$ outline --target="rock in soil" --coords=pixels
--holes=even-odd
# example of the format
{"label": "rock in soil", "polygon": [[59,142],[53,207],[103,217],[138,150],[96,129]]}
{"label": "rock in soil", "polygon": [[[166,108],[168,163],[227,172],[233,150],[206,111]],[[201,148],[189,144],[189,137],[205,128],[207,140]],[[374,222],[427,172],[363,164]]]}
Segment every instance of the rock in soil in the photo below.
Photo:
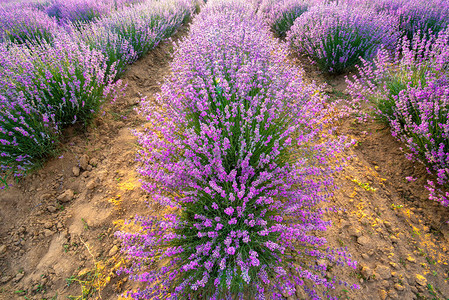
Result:
{"label": "rock in soil", "polygon": [[63,194],[59,195],[57,199],[61,202],[65,203],[68,202],[72,200],[74,196],[74,192],[72,190],[68,189]]}
{"label": "rock in soil", "polygon": [[51,205],[47,207],[47,210],[51,213],[53,213],[57,211],[57,208],[54,206]]}
{"label": "rock in soil", "polygon": [[81,169],[86,170],[87,170],[89,163],[89,158],[85,153],[80,159],[80,165]]}
{"label": "rock in soil", "polygon": [[80,168],[76,166],[74,167],[73,167],[72,171],[74,176],[77,177],[80,175]]}
{"label": "rock in soil", "polygon": [[24,273],[18,273],[14,278],[14,282],[18,282],[24,277]]}
{"label": "rock in soil", "polygon": [[422,286],[426,286],[427,284],[427,279],[423,276],[419,274],[417,274],[415,278],[416,283],[417,283]]}
{"label": "rock in soil", "polygon": [[113,256],[118,252],[118,248],[116,245],[112,247],[109,252],[109,256]]}

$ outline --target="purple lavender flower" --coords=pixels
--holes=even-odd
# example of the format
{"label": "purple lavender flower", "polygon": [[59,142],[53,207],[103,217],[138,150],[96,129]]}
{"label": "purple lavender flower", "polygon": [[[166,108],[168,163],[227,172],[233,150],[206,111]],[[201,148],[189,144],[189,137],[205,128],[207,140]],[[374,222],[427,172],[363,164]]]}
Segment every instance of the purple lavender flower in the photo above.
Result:
{"label": "purple lavender flower", "polygon": [[2,184],[6,184],[6,177],[11,176],[21,176],[25,174],[38,162],[51,153],[55,149],[58,138],[58,129],[53,120],[52,116],[44,115],[29,104],[20,92],[9,89],[7,93],[4,91],[0,91],[0,170]]}
{"label": "purple lavender flower", "polygon": [[258,8],[258,11],[266,21],[270,27],[277,35],[284,38],[287,32],[293,24],[296,19],[305,12],[306,12],[310,5],[310,2],[305,0],[263,0]]}
{"label": "purple lavender flower", "polygon": [[83,25],[97,20],[101,17],[106,15],[110,13],[112,8],[112,3],[108,1],[77,0],[53,0],[51,5],[47,6],[45,10],[48,15],[57,19],[61,25],[69,24],[70,23],[75,26],[80,27]]}
{"label": "purple lavender flower", "polygon": [[55,20],[47,16],[44,12],[28,7],[13,7],[5,8],[0,6],[0,42],[9,41],[16,43],[23,44],[31,42],[32,43],[39,43],[42,41],[51,43],[58,30],[58,27]]}
{"label": "purple lavender flower", "polygon": [[[159,217],[137,217],[135,221],[143,230],[137,233],[121,232],[117,233],[133,265],[120,271],[130,274],[133,279],[145,283],[140,290],[127,292],[125,296],[137,299],[165,298],[176,299],[259,298],[266,293],[272,299],[280,299],[283,293],[290,293],[297,282],[307,280],[326,289],[334,289],[334,282],[308,266],[307,259],[327,258],[340,265],[355,266],[349,255],[344,256],[343,251],[333,253],[320,250],[326,241],[313,235],[315,230],[325,230],[329,223],[322,219],[322,211],[315,206],[327,198],[334,185],[330,176],[334,170],[327,163],[334,158],[346,142],[344,138],[334,139],[325,97],[321,96],[317,86],[305,83],[301,78],[302,70],[289,64],[287,47],[272,38],[268,27],[253,9],[251,4],[239,0],[228,1],[214,0],[207,3],[190,27],[190,34],[176,45],[171,67],[172,71],[155,102],[143,101],[141,111],[148,121],[148,130],[137,134],[142,148],[139,154],[143,188],[163,204],[176,209],[175,213]],[[289,259],[298,254],[302,256],[301,268]],[[311,297],[316,297],[317,291],[310,290]]]}
{"label": "purple lavender flower", "polygon": [[108,28],[94,23],[92,26],[88,26],[81,31],[73,31],[73,34],[81,43],[86,44],[92,49],[99,50],[104,56],[107,69],[104,75],[110,76],[112,72],[116,79],[122,75],[128,65],[134,62],[138,59],[138,55],[131,44],[127,39],[127,37],[122,35],[118,35]]}
{"label": "purple lavender flower", "polygon": [[388,48],[393,48],[399,35],[397,18],[386,13],[377,13],[368,7],[332,3],[314,6],[296,20],[287,35],[287,40],[293,48],[300,53],[308,55],[323,71],[331,73],[341,73],[357,64],[361,58],[370,59],[382,45]]}
{"label": "purple lavender flower", "polygon": [[178,27],[188,20],[195,7],[194,2],[189,0],[175,0],[164,2],[147,2],[130,7],[132,8],[117,11],[99,21],[96,26],[104,28],[108,35],[113,34],[117,35],[119,40],[126,40],[129,45],[133,48],[138,57],[140,57],[158,45],[161,40],[172,35]]}
{"label": "purple lavender flower", "polygon": [[234,255],[236,250],[235,249],[234,247],[230,246],[226,251],[226,253],[230,255]]}
{"label": "purple lavender flower", "polygon": [[398,18],[400,32],[402,37],[406,35],[410,41],[416,33],[420,32],[421,35],[425,35],[429,34],[429,31],[436,35],[441,31],[445,29],[448,24],[449,16],[449,3],[445,0],[416,0],[412,1],[408,0],[375,0],[371,1],[359,0],[340,0],[338,1],[353,6],[355,5],[369,7],[380,13],[387,13]]}
{"label": "purple lavender flower", "polygon": [[395,53],[391,54],[385,48],[379,51],[374,62],[363,61],[359,69],[360,76],[348,82],[348,89],[354,100],[351,104],[358,109],[361,103],[369,103],[376,113],[391,125],[393,135],[406,144],[411,153],[411,158],[417,159],[428,165],[429,172],[437,177],[437,182],[429,182],[428,189],[430,193],[430,198],[439,201],[445,206],[449,205],[449,194],[438,187],[449,187],[449,125],[447,116],[449,112],[449,28],[437,35],[423,36],[418,32],[412,41],[405,37]]}
{"label": "purple lavender flower", "polygon": [[400,27],[403,36],[407,36],[410,41],[417,33],[426,35],[430,32],[437,35],[440,31],[444,30],[449,23],[449,3],[444,0],[438,0],[412,1],[400,0],[390,1],[383,0],[382,6],[379,8],[391,14],[399,17]]}
{"label": "purple lavender flower", "polygon": [[225,214],[229,215],[227,216],[232,216],[233,212],[234,212],[234,208],[233,207],[229,207],[224,210]]}
{"label": "purple lavender flower", "polygon": [[114,92],[112,81],[115,74],[113,69],[111,76],[105,76],[106,67],[104,63],[104,56],[96,50],[90,50],[87,45],[75,42],[68,36],[61,35],[50,44],[43,42],[39,45],[32,45],[28,48],[10,45],[3,45],[3,51],[0,51],[0,59],[2,66],[2,70],[0,78],[0,91],[7,93],[10,88],[22,93],[28,103],[43,114],[53,115],[57,126],[66,126],[76,120],[84,122],[91,118],[100,108],[105,99]]}
{"label": "purple lavender flower", "polygon": [[72,38],[59,33],[57,38],[50,44],[43,40],[38,44],[29,44],[25,47],[11,43],[0,43],[0,104],[1,108],[0,119],[0,172],[3,177],[7,175],[21,176],[25,174],[34,164],[52,153],[55,147],[60,128],[78,121],[85,122],[98,112],[102,104],[108,97],[113,95],[115,85],[111,82],[115,74],[114,66],[110,68],[111,75],[105,75],[104,57],[99,51],[90,50],[86,44],[74,42]]}

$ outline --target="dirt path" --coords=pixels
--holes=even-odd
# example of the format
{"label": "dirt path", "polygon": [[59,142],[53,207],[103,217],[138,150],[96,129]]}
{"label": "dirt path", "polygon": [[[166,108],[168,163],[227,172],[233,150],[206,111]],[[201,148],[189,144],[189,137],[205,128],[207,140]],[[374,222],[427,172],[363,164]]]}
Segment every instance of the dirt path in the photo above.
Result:
{"label": "dirt path", "polygon": [[[106,108],[107,113],[100,117],[84,132],[73,131],[65,143],[60,157],[51,160],[39,171],[0,194],[0,299],[66,299],[70,296],[78,297],[82,295],[105,299],[117,299],[119,293],[131,287],[125,278],[116,276],[114,271],[125,263],[119,249],[120,245],[113,235],[123,222],[137,214],[150,214],[147,204],[148,197],[140,188],[135,163],[136,140],[131,131],[146,123],[133,110],[143,96],[152,97],[161,89],[159,83],[169,71],[171,42],[165,42],[147,56],[130,67],[123,80],[128,83],[124,96]],[[375,122],[359,125],[349,118],[341,120],[338,131],[358,140],[358,144],[347,152],[354,157],[336,179],[340,187],[331,204],[345,209],[328,215],[334,225],[323,234],[333,247],[346,247],[359,263],[359,268],[355,271],[329,267],[330,272],[351,283],[359,282],[362,290],[350,291],[337,290],[343,299],[449,299],[448,271],[449,242],[448,210],[428,200],[423,184],[427,178],[424,167],[407,160],[400,149],[401,145],[393,139],[384,125]],[[326,79],[332,84],[325,90],[335,98],[342,97],[345,85],[341,78]],[[311,78],[318,81],[326,80],[303,60],[302,62]],[[404,180],[409,175],[418,179],[412,183]],[[184,27],[173,39],[187,34]],[[303,295],[299,290],[296,297],[300,300]]]}
{"label": "dirt path", "polygon": [[[335,247],[347,246],[350,253],[354,255],[359,264],[358,272],[346,275],[353,276],[360,281],[361,290],[350,294],[349,299],[449,299],[448,272],[448,247],[449,231],[446,222],[449,218],[447,209],[427,199],[427,194],[423,186],[427,177],[423,166],[414,164],[407,160],[400,150],[401,145],[394,140],[383,124],[373,123],[355,126],[350,120],[345,120],[341,127],[342,132],[357,139],[358,145],[351,151],[354,157],[337,179],[340,189],[335,195],[333,204],[345,210],[330,216],[334,226],[325,234],[331,244]],[[413,184],[405,180],[408,175],[419,179]]]}

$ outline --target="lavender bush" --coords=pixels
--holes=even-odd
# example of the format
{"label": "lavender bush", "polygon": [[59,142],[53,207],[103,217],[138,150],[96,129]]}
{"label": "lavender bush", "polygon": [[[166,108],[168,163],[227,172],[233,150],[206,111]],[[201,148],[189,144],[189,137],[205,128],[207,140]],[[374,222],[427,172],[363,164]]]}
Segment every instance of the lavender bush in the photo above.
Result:
{"label": "lavender bush", "polygon": [[408,0],[375,0],[371,1],[359,0],[341,0],[338,2],[343,2],[349,5],[361,5],[370,7],[379,12],[383,12],[398,17],[399,27],[402,36],[407,36],[410,41],[417,32],[426,35],[430,32],[437,34],[448,25],[449,15],[449,2],[445,0],[416,0],[412,1]]}
{"label": "lavender bush", "polygon": [[107,70],[106,74],[109,75],[109,70],[114,69],[117,79],[125,70],[127,65],[134,62],[148,51],[153,48],[162,40],[172,35],[177,28],[190,17],[194,10],[196,1],[186,0],[177,0],[162,4],[160,3],[147,3],[125,10],[120,11],[107,18],[100,21],[85,28],[81,31],[71,30],[78,39],[89,45],[91,49],[96,49],[101,51],[106,57]]}
{"label": "lavender bush", "polygon": [[[60,128],[78,121],[86,122],[99,111],[103,102],[112,95],[115,86],[113,82],[124,70],[126,65],[133,62],[141,55],[156,45],[161,39],[169,36],[193,11],[196,2],[188,0],[179,0],[163,3],[147,3],[135,8],[141,13],[134,21],[139,25],[140,43],[139,53],[135,51],[132,43],[137,40],[132,33],[116,31],[114,26],[105,26],[108,20],[89,26],[83,26],[83,31],[71,30],[72,36],[65,34],[53,19],[35,7],[35,3],[22,4],[16,3],[9,4],[8,9],[1,9],[3,26],[0,60],[0,91],[2,112],[0,116],[0,136],[1,146],[0,175],[3,179],[7,175],[22,175],[33,163],[49,154],[54,147]],[[81,18],[89,13],[89,7],[99,7],[100,3],[54,1],[48,5],[41,4],[49,13],[53,6],[60,22],[72,28],[90,20]],[[123,7],[137,1],[114,1],[114,5]],[[15,46],[18,43],[27,43],[27,48]],[[110,6],[111,2],[104,1],[101,7]],[[49,27],[52,31],[47,36],[44,34]],[[26,8],[20,9],[20,4]],[[7,42],[8,39],[16,43]]]}
{"label": "lavender bush", "polygon": [[194,8],[194,2],[189,0],[176,0],[164,2],[149,2],[134,6],[128,9],[122,10],[112,14],[108,17],[101,20],[98,24],[106,29],[106,31],[118,35],[119,39],[127,40],[139,57],[143,55],[153,48],[163,39],[171,36],[176,29],[184,22],[188,19],[193,12]]}
{"label": "lavender bush", "polygon": [[390,13],[399,17],[400,25],[400,29],[403,35],[408,37],[409,41],[419,32],[422,34],[428,34],[430,30],[430,33],[437,34],[445,28],[449,23],[449,2],[445,0],[408,1],[402,0],[401,5],[397,10],[388,10]]}
{"label": "lavender bush", "polygon": [[9,41],[16,43],[23,44],[31,42],[34,43],[39,43],[43,41],[51,43],[55,34],[58,30],[58,27],[54,19],[47,16],[44,12],[27,7],[23,8],[2,8],[0,5],[0,42]]}
{"label": "lavender bush", "polygon": [[149,0],[111,0],[113,5],[113,8],[117,10],[121,9],[125,9],[129,7],[143,3]]}
{"label": "lavender bush", "polygon": [[14,58],[11,56],[10,47],[6,47],[6,44],[0,44],[0,71],[1,77],[0,82],[0,181],[6,186],[6,178],[11,175],[20,176],[27,172],[35,163],[49,154],[54,149],[57,139],[58,128],[54,122],[54,116],[40,112],[24,97],[23,93],[15,89],[14,86],[5,82],[6,77],[13,76],[10,72],[9,65]]}
{"label": "lavender bush", "polygon": [[45,9],[51,4],[52,0],[35,0],[31,1],[27,0],[7,0],[5,1],[0,1],[0,7],[2,7],[9,10],[23,9],[27,9],[38,10],[45,12]]}
{"label": "lavender bush", "polygon": [[82,27],[82,25],[98,20],[101,17],[110,13],[111,9],[111,3],[104,1],[80,0],[54,0],[51,4],[46,7],[45,11],[50,17],[54,17],[58,20],[60,24],[73,24],[77,27]]}
{"label": "lavender bush", "polygon": [[361,103],[368,103],[374,107],[377,115],[388,121],[392,129],[392,134],[407,145],[413,157],[429,165],[428,171],[437,177],[437,182],[429,182],[428,188],[431,193],[431,198],[440,202],[445,206],[449,206],[449,193],[441,191],[437,186],[449,187],[449,117],[449,29],[445,29],[439,36],[421,37],[419,32],[411,42],[406,37],[394,55],[389,55],[388,51],[380,50],[374,62],[364,61],[361,67],[359,67],[360,77],[354,77],[352,82],[348,80],[348,89],[354,99],[353,105],[358,108]]}
{"label": "lavender bush", "polygon": [[7,184],[6,178],[12,175],[17,176],[22,176],[31,168],[42,159],[48,156],[55,148],[58,137],[57,127],[49,116],[38,111],[28,103],[20,92],[15,95],[7,95],[10,97],[0,94],[0,181],[5,187]]}
{"label": "lavender bush", "polygon": [[343,141],[330,139],[328,113],[316,86],[305,84],[300,78],[301,71],[287,63],[287,50],[271,38],[268,29],[254,13],[249,4],[236,1],[209,1],[207,5],[195,19],[189,36],[176,46],[171,76],[167,80],[156,103],[143,102],[142,112],[150,123],[150,129],[138,135],[142,149],[138,156],[143,165],[139,170],[144,177],[143,188],[154,196],[154,200],[167,207],[168,214],[161,217],[137,217],[135,223],[142,229],[136,233],[121,232],[116,235],[122,239],[124,248],[133,263],[131,267],[123,269],[133,279],[146,284],[144,288],[125,294],[134,299],[222,299],[231,297],[241,299],[282,299],[283,295],[294,295],[297,285],[302,286],[311,297],[319,298],[316,290],[304,282],[311,281],[313,286],[322,285],[326,290],[334,288],[334,279],[327,279],[324,266],[315,264],[316,259],[326,258],[337,264],[356,266],[344,250],[334,251],[325,247],[325,240],[314,236],[313,231],[324,231],[329,224],[322,219],[322,211],[315,206],[330,194],[333,184],[329,174],[333,170],[326,164],[341,149]]}
{"label": "lavender bush", "polygon": [[122,75],[128,65],[134,62],[138,59],[138,55],[130,43],[125,36],[116,34],[108,28],[98,24],[94,24],[79,32],[73,31],[75,36],[81,43],[85,43],[92,49],[97,49],[104,55],[106,62],[106,70],[105,75],[110,76],[113,72],[116,80]]}
{"label": "lavender bush", "polygon": [[302,0],[285,0],[281,1],[273,0],[264,0],[260,5],[258,10],[263,16],[266,21],[270,26],[272,31],[276,33],[279,37],[285,37],[286,33],[290,28],[293,24],[296,19],[306,11],[310,5],[308,1]]}
{"label": "lavender bush", "polygon": [[54,115],[56,124],[63,126],[79,121],[84,122],[90,119],[100,108],[105,99],[110,95],[113,89],[112,79],[116,76],[113,69],[110,76],[105,76],[106,68],[104,56],[98,50],[90,50],[87,45],[77,43],[69,37],[60,35],[52,44],[45,43],[27,48],[15,46],[9,46],[7,51],[2,53],[0,60],[2,67],[0,78],[0,89],[6,92],[10,89],[22,94],[28,103],[43,114]]}
{"label": "lavender bush", "polygon": [[322,71],[332,73],[341,73],[360,62],[360,58],[370,59],[381,46],[392,47],[396,42],[398,37],[397,26],[397,19],[385,13],[378,13],[366,7],[332,3],[313,6],[296,20],[287,35],[287,39],[294,50],[307,55],[319,66]]}

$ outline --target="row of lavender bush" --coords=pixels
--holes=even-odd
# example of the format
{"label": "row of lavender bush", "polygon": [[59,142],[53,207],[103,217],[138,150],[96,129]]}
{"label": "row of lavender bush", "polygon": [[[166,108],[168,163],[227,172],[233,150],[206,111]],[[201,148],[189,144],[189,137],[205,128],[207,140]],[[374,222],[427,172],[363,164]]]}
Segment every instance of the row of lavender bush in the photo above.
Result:
{"label": "row of lavender bush", "polygon": [[[58,26],[57,21],[36,8],[30,4],[24,8],[6,9],[0,10],[0,41],[9,41],[19,44],[39,44],[44,42],[52,44],[53,40],[67,33],[75,38],[80,43],[86,43],[90,48],[101,51],[105,57],[107,65],[107,75],[114,64],[117,78],[122,74],[128,64],[132,63],[153,48],[163,39],[171,36],[176,29],[188,20],[195,9],[197,1],[189,0],[157,1],[150,0],[144,3],[137,4],[129,8],[118,10],[80,29],[77,22],[67,22],[64,27]],[[88,5],[92,1],[80,1],[77,6]],[[84,10],[78,11],[82,16]]]}
{"label": "row of lavender bush", "polygon": [[[49,155],[56,146],[61,129],[76,122],[85,122],[91,119],[100,109],[105,100],[110,99],[119,83],[114,81],[123,73],[127,64],[131,63],[154,47],[164,38],[168,37],[190,16],[194,9],[194,1],[184,0],[152,2],[152,1],[121,10],[86,27],[81,31],[74,30],[66,32],[53,23],[51,39],[47,40],[46,30],[38,32],[43,28],[26,25],[40,19],[40,11],[24,9],[20,30],[24,29],[24,34],[37,40],[25,44],[8,41],[0,42],[0,102],[0,173],[2,178],[12,175],[21,176],[37,161]],[[26,116],[32,112],[34,116]]]}
{"label": "row of lavender bush", "polygon": [[428,180],[428,188],[430,192],[431,198],[440,202],[445,206],[449,206],[449,193],[442,191],[439,187],[449,188],[449,28],[437,35],[423,36],[418,34],[411,40],[405,37],[400,47],[392,54],[384,48],[378,52],[374,62],[364,61],[359,68],[359,76],[354,76],[353,80],[348,80],[348,89],[353,99],[352,105],[360,112],[362,103],[368,103],[378,115],[390,123],[392,130],[392,134],[407,145],[412,157],[421,161],[429,166],[428,171],[437,177],[436,182]]}
{"label": "row of lavender bush", "polygon": [[99,50],[106,56],[108,68],[114,67],[117,72],[115,77],[119,77],[124,71],[127,65],[132,63],[158,45],[162,40],[171,36],[181,25],[189,20],[199,2],[194,0],[170,0],[168,1],[152,1],[137,5],[129,9],[125,9],[112,14],[85,28],[81,32],[73,31],[79,40],[87,44],[93,49]]}
{"label": "row of lavender bush", "polygon": [[342,73],[360,63],[360,58],[367,59],[373,58],[382,45],[393,50],[401,37],[406,36],[410,39],[418,32],[426,35],[430,32],[436,34],[447,27],[449,20],[449,2],[445,0],[416,1],[402,0],[376,0],[372,1],[352,0],[327,1],[323,0],[284,0],[280,1],[268,0],[254,0],[260,12],[276,34],[282,37],[287,34],[287,40],[294,50],[301,54],[305,54],[325,72],[332,73]]}
{"label": "row of lavender bush", "polygon": [[[329,293],[339,281],[326,272],[326,263],[356,266],[344,249],[327,249],[325,239],[315,236],[315,231],[324,231],[331,224],[323,220],[319,203],[331,196],[334,185],[330,175],[335,171],[328,162],[338,163],[338,157],[346,139],[333,139],[330,111],[316,86],[307,84],[301,79],[302,71],[287,62],[287,47],[271,38],[269,31],[250,4],[236,0],[214,0],[208,2],[191,26],[189,35],[176,45],[171,75],[167,79],[156,102],[143,100],[141,112],[149,122],[144,133],[137,133],[142,149],[139,153],[140,173],[144,178],[143,187],[155,200],[166,208],[167,214],[153,217],[137,217],[132,223],[141,228],[136,232],[117,232],[132,266],[121,271],[130,274],[131,279],[144,283],[142,287],[125,295],[134,299],[266,299],[281,299],[285,296],[295,296],[296,289],[304,289],[312,299],[331,298]],[[323,294],[317,293],[321,286]]]}
{"label": "row of lavender bush", "polygon": [[[106,68],[103,54],[96,50],[92,50],[86,45],[77,43],[67,36],[62,36],[51,44],[44,42],[30,48],[8,43],[0,43],[0,86],[1,104],[4,109],[0,110],[0,171],[4,177],[12,173],[17,176],[21,176],[35,161],[43,158],[49,154],[56,145],[60,129],[77,121],[85,122],[98,112],[102,104],[111,94],[114,88],[113,80],[114,76],[114,69],[110,75],[105,76]],[[35,120],[29,123],[22,121],[23,117]],[[33,116],[26,116],[26,111],[33,111]],[[41,130],[44,124],[46,129]]]}
{"label": "row of lavender bush", "polygon": [[341,73],[354,66],[360,61],[360,57],[370,59],[382,45],[393,49],[399,35],[397,29],[396,18],[386,13],[377,13],[373,10],[360,6],[332,3],[313,6],[309,10],[296,20],[287,35],[287,39],[294,50],[308,55],[323,71],[331,73]]}
{"label": "row of lavender bush", "polygon": [[[448,104],[449,46],[449,2],[440,0],[425,1],[381,0],[369,2],[354,0],[346,0],[345,3],[355,3],[373,10],[381,14],[386,13],[395,18],[401,35],[400,42],[393,50],[385,43],[378,45],[376,50],[367,56],[362,56],[358,67],[358,75],[347,81],[353,108],[355,106],[359,114],[363,103],[369,103],[376,115],[389,123],[392,129],[392,134],[406,145],[410,152],[407,156],[411,159],[415,159],[427,165],[427,171],[437,179],[428,181],[426,187],[430,193],[430,199],[436,200],[445,206],[449,205],[449,142]],[[374,62],[369,60],[374,57]]]}
{"label": "row of lavender bush", "polygon": [[[59,25],[63,25],[71,24],[81,28],[84,25],[95,21],[116,11],[148,1],[146,0],[99,0],[95,1],[89,0],[44,0],[40,1],[36,0],[34,1],[9,1],[2,4],[3,10],[0,15],[3,26],[7,26],[7,30],[13,29],[21,25],[39,25],[44,26],[49,23],[55,23]],[[23,20],[17,20],[10,18],[16,14],[23,15],[29,14],[34,22],[23,22]],[[33,19],[38,15],[39,19]]]}
{"label": "row of lavender bush", "polygon": [[[419,1],[397,0],[377,0],[373,1],[355,0],[324,1],[286,0],[279,3],[269,0],[254,0],[260,12],[274,31],[281,36],[287,31],[287,41],[295,51],[305,54],[325,72],[332,73],[343,73],[357,65],[360,76],[349,83],[349,90],[354,101],[352,105],[360,108],[360,100],[366,101],[374,105],[377,114],[392,125],[392,134],[405,143],[411,151],[410,155],[426,164],[430,173],[436,176],[437,180],[429,180],[427,187],[430,192],[430,198],[439,201],[445,206],[449,206],[449,193],[442,190],[449,188],[449,152],[447,88],[448,58],[447,36],[449,17],[449,1],[443,0]],[[284,26],[281,31],[279,24]]]}

